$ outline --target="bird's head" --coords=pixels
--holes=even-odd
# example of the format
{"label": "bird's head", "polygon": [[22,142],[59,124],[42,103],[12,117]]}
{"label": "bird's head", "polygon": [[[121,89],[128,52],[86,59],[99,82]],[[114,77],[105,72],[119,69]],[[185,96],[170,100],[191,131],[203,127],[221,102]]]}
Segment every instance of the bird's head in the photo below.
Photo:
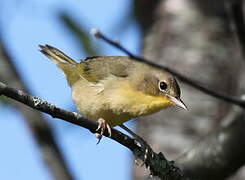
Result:
{"label": "bird's head", "polygon": [[137,89],[145,94],[156,97],[161,99],[166,103],[166,107],[175,105],[183,109],[187,110],[187,108],[183,101],[180,98],[181,93],[180,88],[177,81],[173,76],[168,73],[159,70],[153,69],[149,69],[146,73],[138,75],[138,79],[142,79],[140,80],[139,80],[136,86]]}

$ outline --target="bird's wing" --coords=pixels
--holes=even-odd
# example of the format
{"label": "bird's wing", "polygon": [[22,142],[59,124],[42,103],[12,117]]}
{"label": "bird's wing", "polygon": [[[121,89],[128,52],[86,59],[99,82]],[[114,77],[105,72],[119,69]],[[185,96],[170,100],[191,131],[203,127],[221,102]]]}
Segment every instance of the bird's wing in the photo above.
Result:
{"label": "bird's wing", "polygon": [[117,77],[127,77],[129,74],[129,69],[133,67],[132,59],[131,61],[128,57],[108,56],[103,56],[99,57],[91,57],[84,60],[86,61],[81,61],[79,68],[81,68],[81,76],[85,79],[91,82],[98,82],[101,80],[105,79],[110,76],[113,75]]}

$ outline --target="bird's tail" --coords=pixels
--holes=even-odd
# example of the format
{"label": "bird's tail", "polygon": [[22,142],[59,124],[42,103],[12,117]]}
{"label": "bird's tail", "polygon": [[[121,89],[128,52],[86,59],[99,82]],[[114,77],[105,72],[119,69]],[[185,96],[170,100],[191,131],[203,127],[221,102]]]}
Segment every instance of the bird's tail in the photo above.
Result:
{"label": "bird's tail", "polygon": [[58,49],[53,47],[49,45],[39,45],[40,49],[40,53],[41,52],[51,60],[63,71],[66,76],[68,83],[71,85],[79,79],[79,72],[77,67],[78,63]]}
{"label": "bird's tail", "polygon": [[65,54],[61,51],[56,48],[49,45],[39,45],[40,49],[41,52],[56,64],[58,65],[61,64],[71,64],[76,65],[77,63],[71,58]]}

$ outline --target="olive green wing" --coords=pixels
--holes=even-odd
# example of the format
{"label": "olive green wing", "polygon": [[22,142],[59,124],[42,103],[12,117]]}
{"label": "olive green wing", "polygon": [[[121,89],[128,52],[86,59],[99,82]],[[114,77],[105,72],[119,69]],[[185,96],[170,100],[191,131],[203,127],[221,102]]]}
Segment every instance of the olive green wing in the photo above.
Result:
{"label": "olive green wing", "polygon": [[127,77],[129,74],[129,69],[132,68],[132,60],[127,57],[119,56],[102,56],[98,57],[90,57],[80,62],[80,64],[79,68],[81,68],[81,72],[82,72],[81,76],[87,80],[91,82],[98,82],[112,75],[116,76],[117,77]]}

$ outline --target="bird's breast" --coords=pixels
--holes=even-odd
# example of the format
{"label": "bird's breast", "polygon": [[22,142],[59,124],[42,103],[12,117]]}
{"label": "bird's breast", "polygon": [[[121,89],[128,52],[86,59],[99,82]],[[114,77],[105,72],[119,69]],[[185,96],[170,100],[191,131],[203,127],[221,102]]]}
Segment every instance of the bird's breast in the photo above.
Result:
{"label": "bird's breast", "polygon": [[131,86],[130,87],[130,83],[124,82],[122,82],[119,86],[120,88],[111,89],[109,93],[110,108],[118,114],[126,112],[126,113],[130,114],[131,118],[133,118],[146,115],[151,114],[160,110],[168,107],[172,105],[172,103],[169,99],[168,97],[162,96],[154,96],[146,94],[135,89]]}
{"label": "bird's breast", "polygon": [[160,97],[148,95],[134,89],[130,85],[127,81],[117,82],[119,83],[113,83],[109,88],[104,84],[100,84],[92,85],[88,82],[84,80],[79,80],[73,85],[72,90],[72,96],[73,100],[81,114],[89,119],[93,120],[97,120],[101,118],[105,119],[111,126],[119,125],[133,118],[146,115],[151,114],[169,106],[172,105],[167,97]]}

